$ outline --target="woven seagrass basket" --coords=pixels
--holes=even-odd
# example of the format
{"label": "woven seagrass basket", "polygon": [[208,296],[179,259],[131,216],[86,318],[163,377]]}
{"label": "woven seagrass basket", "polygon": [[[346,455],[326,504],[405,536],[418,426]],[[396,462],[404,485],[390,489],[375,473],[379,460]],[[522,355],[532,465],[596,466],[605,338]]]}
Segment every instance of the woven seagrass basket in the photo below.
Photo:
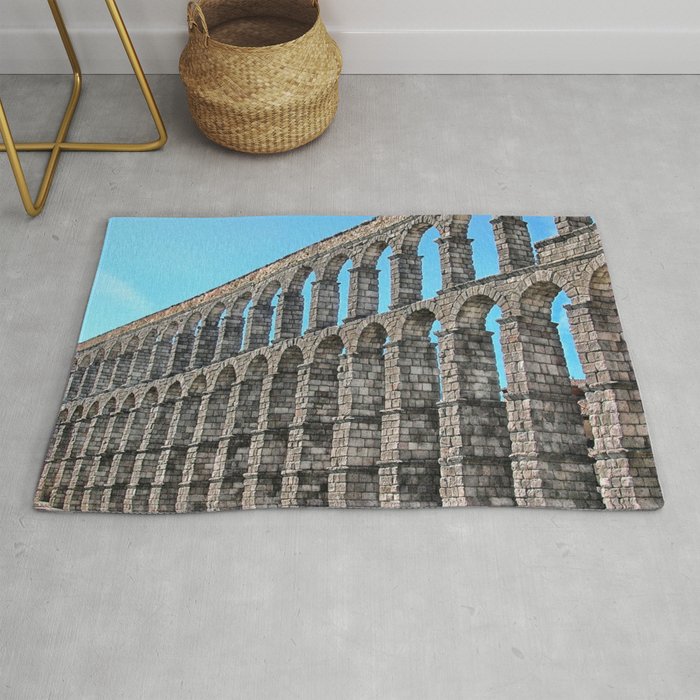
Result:
{"label": "woven seagrass basket", "polygon": [[180,58],[180,74],[185,86],[191,113],[200,130],[211,140],[230,149],[253,153],[271,153],[287,151],[310,142],[324,132],[334,118],[338,103],[338,79],[342,65],[341,54],[336,44],[328,34],[320,16],[317,0],[201,0],[188,5],[189,40]]}

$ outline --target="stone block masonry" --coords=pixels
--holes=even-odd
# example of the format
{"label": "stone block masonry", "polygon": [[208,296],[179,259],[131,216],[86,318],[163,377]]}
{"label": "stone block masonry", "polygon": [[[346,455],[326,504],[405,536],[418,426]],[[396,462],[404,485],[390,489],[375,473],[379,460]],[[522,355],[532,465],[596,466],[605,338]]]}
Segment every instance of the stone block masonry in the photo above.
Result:
{"label": "stone block masonry", "polygon": [[[596,509],[655,509],[663,504],[639,391],[620,323],[597,227],[588,217],[555,217],[557,235],[531,246],[527,224],[521,217],[498,216],[491,222],[500,265],[498,275],[476,280],[467,215],[379,217],[324,240],[211,291],[80,344],[36,492],[35,507],[50,510],[149,513],[307,506],[401,508],[491,505]],[[551,318],[552,299],[563,290],[568,296],[567,316],[586,380],[571,381],[557,328]],[[429,229],[438,248],[443,287],[433,299],[421,299],[422,267],[417,244]],[[500,335],[507,387],[501,388],[491,333],[486,330],[486,317],[495,305],[501,310]],[[391,305],[388,312],[378,314],[379,284],[377,260],[390,248]],[[339,270],[351,261],[347,319],[339,319]],[[313,274],[309,328],[302,334],[304,282]]]}

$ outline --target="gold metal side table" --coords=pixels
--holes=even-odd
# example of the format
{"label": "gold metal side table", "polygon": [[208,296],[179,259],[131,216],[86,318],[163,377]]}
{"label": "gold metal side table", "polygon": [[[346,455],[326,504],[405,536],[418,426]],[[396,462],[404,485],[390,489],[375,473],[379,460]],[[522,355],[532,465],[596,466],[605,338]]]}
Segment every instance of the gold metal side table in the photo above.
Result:
{"label": "gold metal side table", "polygon": [[[158,139],[149,142],[133,144],[72,142],[65,139],[80,96],[82,79],[80,66],[56,0],[47,0],[73,72],[73,85],[72,92],[54,141],[46,142],[16,143],[13,138],[4,108],[0,99],[0,134],[4,142],[0,145],[0,153],[6,150],[25,210],[31,216],[35,216],[41,212],[44,206],[49,192],[60,154],[64,151],[123,152],[140,152],[160,149],[167,142],[167,133],[153,96],[115,0],[105,0],[106,4],[142,92],[158,132]],[[18,155],[20,151],[50,151],[50,156],[35,200],[32,199]]]}

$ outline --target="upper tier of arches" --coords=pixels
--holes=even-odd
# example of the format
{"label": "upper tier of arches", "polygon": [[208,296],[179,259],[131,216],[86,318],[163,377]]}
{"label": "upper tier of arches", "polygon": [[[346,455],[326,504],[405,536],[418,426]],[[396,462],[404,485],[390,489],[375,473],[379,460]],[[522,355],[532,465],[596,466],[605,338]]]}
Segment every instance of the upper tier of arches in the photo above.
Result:
{"label": "upper tier of arches", "polygon": [[[276,264],[239,280],[240,284],[223,286],[221,295],[194,307],[189,301],[181,305],[188,310],[155,317],[111,332],[101,343],[90,342],[79,348],[64,400],[71,401],[147,381],[152,381],[194,370],[245,353],[339,326],[354,326],[363,319],[415,305],[429,305],[443,325],[452,323],[461,300],[479,288],[473,264],[469,234],[470,216],[433,216],[392,218],[385,228],[374,226],[364,238],[353,231],[335,237],[332,249],[318,243],[289,258],[283,266]],[[570,275],[535,266],[535,258],[522,255],[522,237],[528,228],[521,217],[498,217],[492,221],[496,247],[507,270],[494,278],[492,294],[505,315],[515,314],[526,289],[512,286],[506,291],[503,286],[504,278],[517,275],[519,286],[548,281],[566,292],[572,302],[586,295],[586,279],[572,283]],[[439,288],[439,295],[425,299],[428,278]],[[438,255],[419,255],[419,249],[434,244]],[[389,270],[378,270],[377,263],[388,254]],[[340,273],[349,268],[349,279],[344,284]],[[445,301],[454,299],[454,309]],[[594,231],[590,221],[584,226]]]}

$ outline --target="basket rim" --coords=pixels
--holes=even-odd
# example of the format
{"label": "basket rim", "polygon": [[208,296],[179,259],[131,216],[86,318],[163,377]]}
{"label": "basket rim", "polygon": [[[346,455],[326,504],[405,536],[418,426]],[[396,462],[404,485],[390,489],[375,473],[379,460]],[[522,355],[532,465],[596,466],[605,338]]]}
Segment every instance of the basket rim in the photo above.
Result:
{"label": "basket rim", "polygon": [[[320,11],[320,7],[316,4],[315,8],[317,13],[316,19],[311,27],[298,37],[290,41],[260,46],[243,46],[219,41],[211,36],[211,34],[204,34],[196,23],[189,28],[189,35],[196,34],[210,44],[227,49],[232,49],[237,51],[256,52],[279,48],[289,47],[299,42],[304,39],[313,31],[317,28],[319,24],[323,25]],[[206,6],[206,0],[200,0],[199,4]]]}

